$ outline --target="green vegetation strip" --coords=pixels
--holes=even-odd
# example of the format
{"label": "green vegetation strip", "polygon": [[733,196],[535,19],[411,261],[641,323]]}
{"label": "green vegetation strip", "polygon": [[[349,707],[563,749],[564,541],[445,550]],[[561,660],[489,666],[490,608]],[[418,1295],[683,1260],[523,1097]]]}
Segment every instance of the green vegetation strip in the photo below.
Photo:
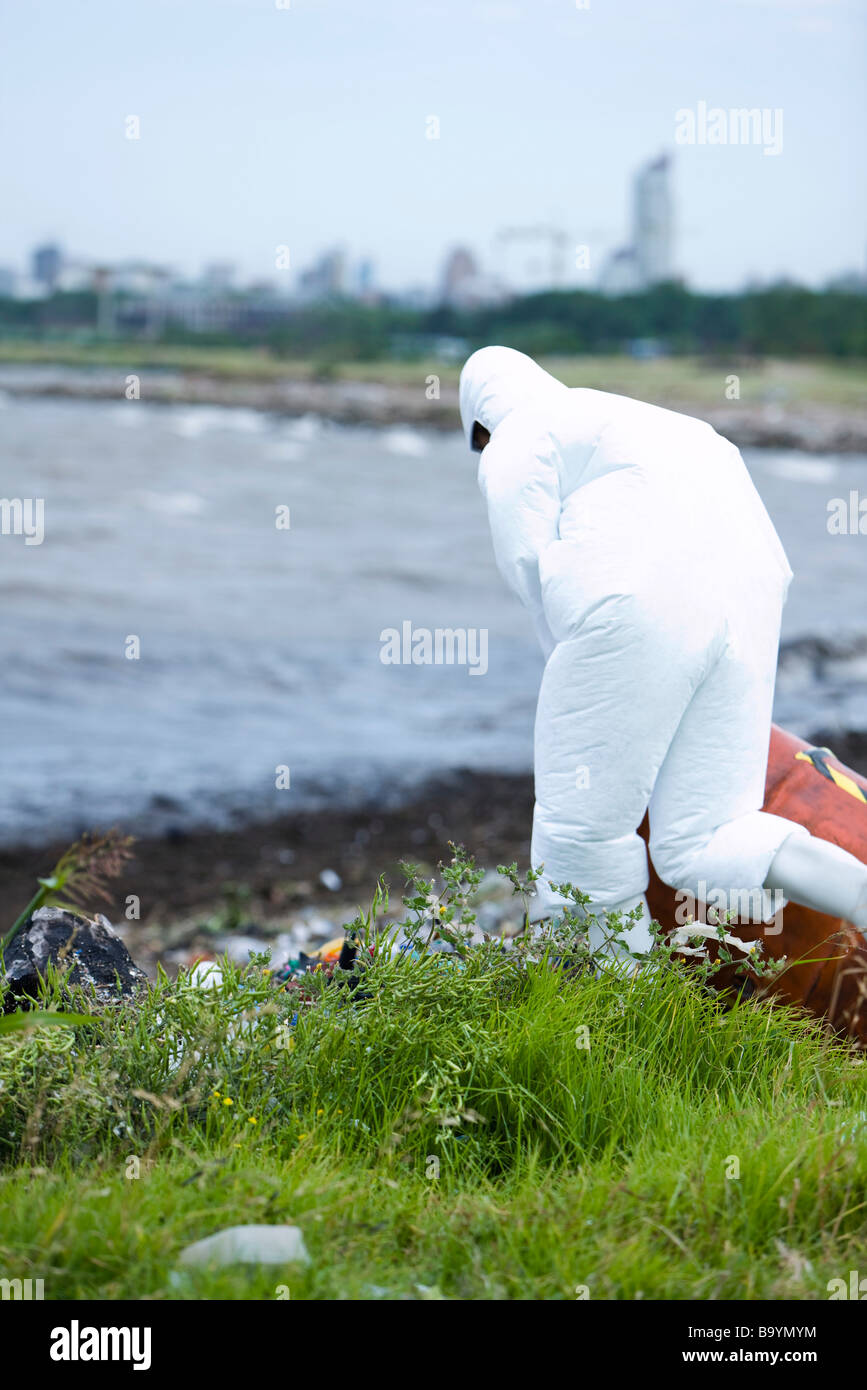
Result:
{"label": "green vegetation strip", "polygon": [[[308,1003],[274,986],[261,958],[242,970],[227,964],[218,989],[162,978],[140,1004],[94,1014],[87,1028],[34,1028],[0,1037],[0,1271],[8,1278],[43,1278],[46,1298],[274,1298],[365,1298],[572,1299],[586,1289],[591,1298],[827,1298],[827,1281],[867,1267],[867,1080],[862,1059],[823,1038],[817,1026],[762,1003],[727,1010],[675,970],[627,980],[565,975],[544,962],[519,963],[492,943],[459,957],[377,957],[356,992],[314,981]],[[285,1221],[300,1225],[312,1257],[310,1267],[171,1275],[181,1248],[230,1224]],[[42,1008],[57,1008],[59,981],[48,984]]]}
{"label": "green vegetation strip", "polygon": [[[737,358],[665,357],[642,362],[623,354],[601,355],[542,356],[541,362],[569,386],[584,386],[671,404],[702,406],[726,405],[725,380],[732,372],[739,377],[739,404],[771,404],[788,410],[816,406],[863,409],[867,386],[867,363],[817,359],[792,361],[776,358],[741,360]],[[235,381],[265,382],[286,379],[298,380],[361,381],[416,388],[433,372],[444,385],[456,387],[460,367],[428,358],[410,361],[383,359],[361,362],[278,356],[262,348],[148,344],[140,342],[85,343],[12,339],[0,341],[0,363],[115,368],[120,372],[167,370]]]}

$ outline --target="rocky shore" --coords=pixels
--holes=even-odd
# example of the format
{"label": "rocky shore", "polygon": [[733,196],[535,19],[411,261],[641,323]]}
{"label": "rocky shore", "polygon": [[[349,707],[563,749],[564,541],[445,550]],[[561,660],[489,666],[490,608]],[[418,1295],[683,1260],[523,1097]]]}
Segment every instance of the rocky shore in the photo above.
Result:
{"label": "rocky shore", "polygon": [[[143,375],[140,398],[152,403],[220,406],[261,410],[292,416],[312,414],[341,424],[378,426],[406,425],[452,431],[459,427],[457,388],[443,382],[438,399],[429,399],[423,376],[417,385],[311,377],[235,377],[149,368]],[[783,405],[778,402],[755,404],[732,400],[709,408],[690,400],[664,400],[665,407],[703,418],[739,447],[775,447],[818,453],[867,453],[867,409],[845,408],[801,400]],[[11,396],[63,397],[87,400],[124,400],[126,374],[118,369],[35,365],[31,366],[0,366],[0,390]]]}

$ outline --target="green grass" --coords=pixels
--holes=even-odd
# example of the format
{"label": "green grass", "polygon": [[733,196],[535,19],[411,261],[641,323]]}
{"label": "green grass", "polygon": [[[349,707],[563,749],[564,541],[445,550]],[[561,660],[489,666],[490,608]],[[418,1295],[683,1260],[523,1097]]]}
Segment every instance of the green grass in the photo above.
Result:
{"label": "green grass", "polygon": [[[823,359],[790,361],[772,359],[744,361],[675,356],[642,362],[622,354],[543,358],[543,364],[570,386],[583,386],[641,397],[663,404],[704,406],[725,405],[725,379],[732,372],[739,374],[741,404],[773,403],[785,407],[815,404],[839,408],[862,409],[867,385],[867,364],[834,362]],[[0,364],[42,363],[75,366],[113,366],[125,371],[152,368],[186,371],[234,380],[308,379],[323,369],[313,358],[284,360],[261,348],[169,345],[144,343],[51,341],[10,339],[0,341]],[[328,379],[416,385],[433,371],[445,385],[457,385],[459,366],[430,359],[411,361],[389,360],[327,364]]]}
{"label": "green grass", "polygon": [[[827,1280],[867,1267],[867,1079],[862,1062],[824,1038],[816,1025],[762,1003],[726,1009],[675,970],[626,982],[612,976],[567,978],[546,964],[509,960],[492,944],[465,957],[379,958],[365,974],[365,1001],[318,982],[292,1028],[297,997],[274,989],[260,961],[243,970],[229,966],[218,991],[162,979],[140,1006],[103,1012],[88,1028],[40,1028],[0,1039],[0,1275],[44,1279],[46,1298],[273,1298],[281,1284],[297,1299],[377,1298],[572,1299],[583,1285],[592,1298],[827,1298]],[[297,1222],[313,1258],[308,1267],[171,1275],[182,1247],[232,1223]]]}

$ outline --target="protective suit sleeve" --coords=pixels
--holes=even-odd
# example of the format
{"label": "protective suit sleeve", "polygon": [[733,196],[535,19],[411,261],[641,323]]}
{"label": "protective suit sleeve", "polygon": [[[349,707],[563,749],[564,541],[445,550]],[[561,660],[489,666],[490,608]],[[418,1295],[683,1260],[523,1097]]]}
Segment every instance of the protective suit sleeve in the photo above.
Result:
{"label": "protective suit sleeve", "polygon": [[558,538],[561,506],[559,479],[554,461],[541,452],[517,449],[513,442],[492,441],[483,452],[479,472],[479,486],[486,499],[496,562],[506,583],[529,611],[544,654],[548,659],[556,644],[545,617],[539,570],[540,556],[547,545]]}

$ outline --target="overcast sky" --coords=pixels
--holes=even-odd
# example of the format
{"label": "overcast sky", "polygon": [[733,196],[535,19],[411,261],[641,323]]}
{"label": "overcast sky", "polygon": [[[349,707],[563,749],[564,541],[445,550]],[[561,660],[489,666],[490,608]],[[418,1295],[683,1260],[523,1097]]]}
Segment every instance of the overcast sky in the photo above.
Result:
{"label": "overcast sky", "polygon": [[[630,176],[641,162],[665,149],[673,152],[678,219],[677,268],[698,288],[736,288],[747,279],[789,275],[810,284],[864,264],[867,237],[865,0],[589,0],[589,9],[561,0],[289,0],[142,0],[5,0],[0,116],[4,133],[0,264],[23,268],[33,244],[51,237],[86,260],[149,259],[192,273],[211,260],[236,261],[243,275],[275,279],[275,247],[288,244],[294,270],[334,242],[375,260],[378,281],[390,288],[433,282],[449,246],[466,243],[495,269],[495,234],[501,227],[553,223],[590,250],[591,275],[628,232]],[[782,151],[768,156],[761,146],[676,145],[675,112],[707,107],[782,109]],[[140,117],[140,139],[126,139],[125,120]],[[430,115],[439,119],[440,139],[425,138]]]}

